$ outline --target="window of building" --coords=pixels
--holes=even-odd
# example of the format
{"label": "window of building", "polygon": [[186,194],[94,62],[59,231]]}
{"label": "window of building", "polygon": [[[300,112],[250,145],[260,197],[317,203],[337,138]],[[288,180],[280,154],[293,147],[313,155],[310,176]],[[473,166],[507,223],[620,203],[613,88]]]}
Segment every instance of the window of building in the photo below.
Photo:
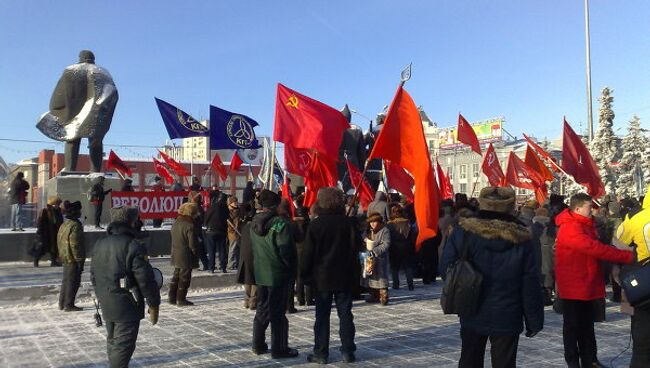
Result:
{"label": "window of building", "polygon": [[431,151],[434,147],[434,140],[429,140],[429,148]]}
{"label": "window of building", "polygon": [[479,176],[479,164],[474,162],[472,170],[473,172],[473,177],[476,178]]}
{"label": "window of building", "polygon": [[460,185],[460,192],[463,193],[467,193],[467,185],[468,184],[462,183]]}
{"label": "window of building", "polygon": [[460,174],[460,179],[466,179],[467,177],[467,165],[460,165],[460,171],[459,176]]}
{"label": "window of building", "polygon": [[446,167],[446,174],[449,178],[450,180],[453,179],[453,172],[451,168],[452,167]]}

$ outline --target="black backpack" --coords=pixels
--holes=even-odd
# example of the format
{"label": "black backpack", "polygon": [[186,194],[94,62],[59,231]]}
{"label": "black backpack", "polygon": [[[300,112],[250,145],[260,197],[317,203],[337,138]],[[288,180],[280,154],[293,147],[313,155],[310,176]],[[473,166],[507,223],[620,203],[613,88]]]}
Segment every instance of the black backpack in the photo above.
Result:
{"label": "black backpack", "polygon": [[447,269],[441,296],[440,301],[444,314],[456,314],[460,316],[466,317],[474,315],[478,312],[479,300],[483,278],[480,272],[477,271],[468,258],[468,252],[467,235],[463,233],[463,243],[459,259]]}

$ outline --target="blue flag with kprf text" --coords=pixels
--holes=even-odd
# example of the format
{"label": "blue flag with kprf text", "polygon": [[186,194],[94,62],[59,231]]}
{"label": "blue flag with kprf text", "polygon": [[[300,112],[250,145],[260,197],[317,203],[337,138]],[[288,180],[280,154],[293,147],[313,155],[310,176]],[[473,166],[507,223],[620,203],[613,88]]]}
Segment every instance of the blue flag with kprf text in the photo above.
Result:
{"label": "blue flag with kprf text", "polygon": [[210,149],[255,149],[261,147],[257,139],[254,129],[258,124],[256,121],[245,115],[230,112],[211,105],[210,108]]}
{"label": "blue flag with kprf text", "polygon": [[208,136],[209,132],[208,128],[180,109],[160,99],[156,98],[155,99],[159,110],[167,131],[171,139]]}

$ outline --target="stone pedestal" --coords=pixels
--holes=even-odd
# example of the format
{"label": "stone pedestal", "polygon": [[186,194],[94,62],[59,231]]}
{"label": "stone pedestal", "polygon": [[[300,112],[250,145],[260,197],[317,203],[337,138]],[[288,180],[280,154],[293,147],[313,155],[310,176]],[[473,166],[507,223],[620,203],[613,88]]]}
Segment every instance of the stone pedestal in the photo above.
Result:
{"label": "stone pedestal", "polygon": [[[120,191],[123,180],[113,173],[66,173],[52,178],[46,181],[45,190],[46,198],[57,194],[63,201],[67,200],[72,202],[76,201],[80,201],[82,205],[82,214],[81,221],[85,224],[93,224],[94,214],[94,207],[88,202],[87,193],[99,176],[105,176],[104,186],[105,190],[111,188],[115,191]],[[111,202],[109,193],[104,200],[101,223],[105,225],[110,222],[110,210]]]}

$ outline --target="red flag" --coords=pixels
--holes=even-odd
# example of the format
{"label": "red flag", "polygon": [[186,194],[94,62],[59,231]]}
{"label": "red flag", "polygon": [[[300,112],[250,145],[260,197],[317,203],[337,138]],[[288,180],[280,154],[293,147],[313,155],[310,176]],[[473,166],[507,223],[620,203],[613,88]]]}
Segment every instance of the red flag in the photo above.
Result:
{"label": "red flag", "polygon": [[176,161],[163,152],[159,150],[159,155],[160,153],[161,157],[169,167],[170,168],[178,175],[182,177],[187,176],[191,176],[191,175],[185,168],[182,164]]}
{"label": "red flag", "polygon": [[316,100],[309,98],[278,83],[276,102],[274,133],[274,140],[282,142],[287,146],[291,146],[295,148],[313,149],[334,159],[338,159],[339,149],[344,132],[350,125],[341,112]]}
{"label": "red flag", "polygon": [[306,177],[308,173],[311,166],[313,153],[311,149],[304,149],[296,148],[289,146],[285,145],[284,157],[285,161],[285,167],[287,171],[296,175]]}
{"label": "red flag", "polygon": [[385,172],[388,182],[389,187],[396,190],[402,194],[406,197],[408,201],[413,202],[414,200],[414,195],[412,189],[414,185],[414,181],[412,177],[401,167],[387,160],[384,161],[385,167]]}
{"label": "red flag", "polygon": [[110,169],[114,169],[120,173],[124,176],[132,177],[132,172],[131,168],[127,166],[125,162],[121,160],[113,150],[111,150],[108,158],[106,164],[106,168],[110,170]]}
{"label": "red flag", "polygon": [[338,177],[336,162],[323,155],[315,152],[312,157],[312,163],[307,176],[305,178],[306,189],[304,201],[304,207],[311,207],[316,201],[316,196],[319,189],[325,187],[336,186]]}
{"label": "red flag", "polygon": [[457,132],[457,137],[458,141],[470,146],[472,150],[482,156],[482,154],[479,141],[474,130],[471,126],[461,114],[459,114]]}
{"label": "red flag", "polygon": [[527,148],[524,161],[526,165],[537,173],[540,178],[544,181],[553,181],[554,177],[552,173],[535,153],[529,144]]}
{"label": "red flag", "polygon": [[228,173],[226,168],[220,158],[218,154],[215,154],[211,162],[211,166],[214,171],[217,172],[222,181],[225,181],[228,176]]}
{"label": "red flag", "polygon": [[515,187],[527,189],[531,190],[535,190],[542,182],[541,178],[530,169],[514,152],[510,152],[508,162],[506,173],[506,179],[507,183]]}
{"label": "red flag", "polygon": [[505,177],[494,149],[493,145],[490,143],[487,149],[482,165],[482,169],[485,175],[487,176],[489,184],[492,186],[505,186]]}
{"label": "red flag", "polygon": [[282,198],[284,198],[288,201],[289,205],[290,213],[292,218],[295,217],[296,211],[296,209],[294,205],[291,193],[291,189],[289,184],[288,177],[289,176],[285,175],[285,179],[282,188]]}
{"label": "red flag", "polygon": [[231,159],[230,168],[230,172],[237,171],[243,163],[243,162],[238,153],[236,152],[238,151],[234,151],[234,153]]}
{"label": "red flag", "polygon": [[368,206],[374,199],[375,193],[363,177],[361,172],[347,159],[346,160],[347,167],[349,174],[351,183],[355,188],[359,188],[359,195],[358,195],[362,210],[366,210]]}
{"label": "red flag", "polygon": [[445,175],[438,161],[436,161],[436,171],[438,183],[440,190],[440,195],[442,199],[453,199],[454,195],[453,189],[449,175]]}
{"label": "red flag", "polygon": [[547,162],[552,169],[557,172],[561,172],[561,171],[554,157],[553,157],[540,146],[529,137],[525,134],[523,134],[524,137],[537,153],[537,154],[541,156],[543,160]]}
{"label": "red flag", "polygon": [[159,161],[157,159],[153,158],[154,169],[160,177],[165,179],[165,181],[169,184],[173,184],[174,180],[171,174],[167,168]]}
{"label": "red flag", "polygon": [[416,242],[416,251],[420,248],[423,241],[435,236],[437,232],[439,208],[438,198],[439,194],[432,167],[428,148],[425,138],[419,112],[414,102],[407,92],[400,86],[397,91],[386,116],[383,126],[377,138],[372,151],[368,158],[383,158],[405,169],[413,176],[415,184],[414,206],[417,225],[419,230]]}
{"label": "red flag", "polygon": [[563,149],[562,150],[562,169],[567,173],[573,176],[576,182],[586,187],[589,195],[595,198],[605,195],[605,189],[596,164],[582,141],[572,129],[568,123],[564,119]]}

